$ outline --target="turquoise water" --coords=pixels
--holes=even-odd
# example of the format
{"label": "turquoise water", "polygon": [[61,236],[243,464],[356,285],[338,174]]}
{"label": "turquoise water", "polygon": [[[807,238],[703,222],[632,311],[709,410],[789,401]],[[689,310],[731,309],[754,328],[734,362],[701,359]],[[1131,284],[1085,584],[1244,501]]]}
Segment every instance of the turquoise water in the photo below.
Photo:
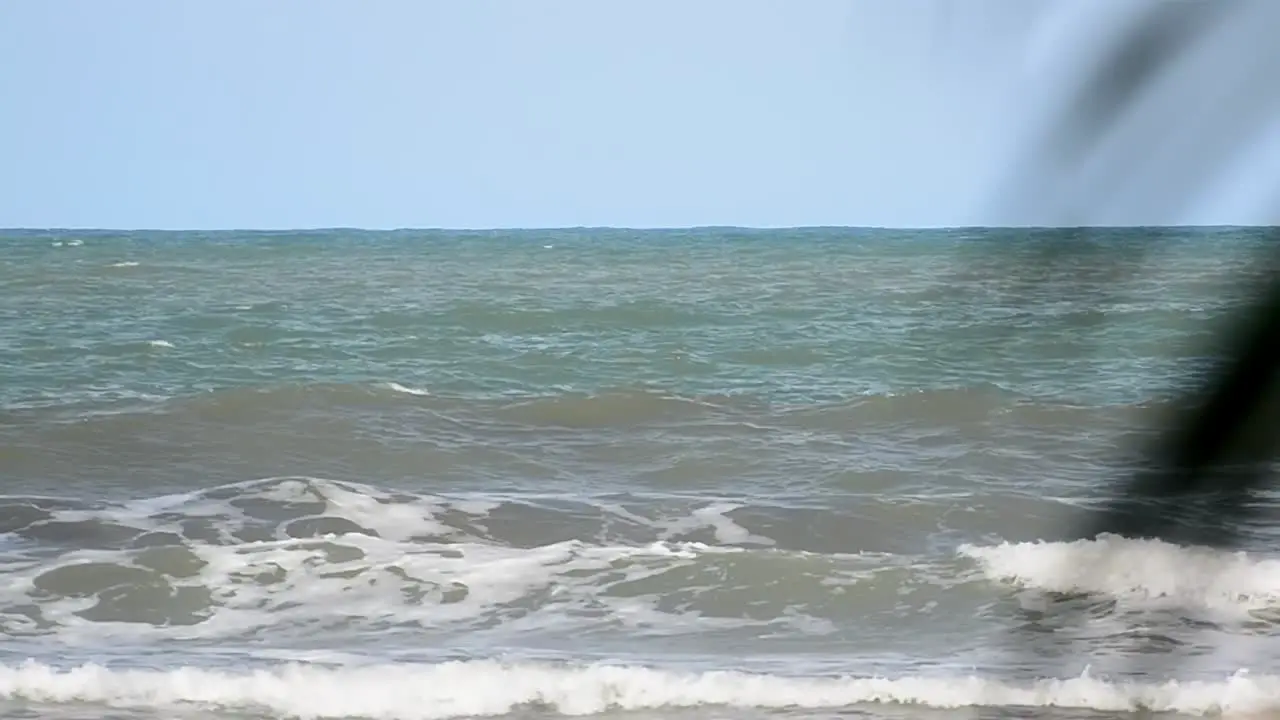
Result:
{"label": "turquoise water", "polygon": [[[1070,544],[1078,507],[1100,496],[1171,391],[1213,357],[1214,320],[1238,298],[1260,235],[1248,229],[1014,230],[707,229],[656,231],[580,229],[539,231],[0,232],[0,570],[9,576],[0,595],[0,693],[6,712],[69,717],[112,709],[123,717],[446,717],[559,714],[716,716],[953,713],[1059,705],[1092,714],[1148,708],[1191,714],[1280,703],[1267,656],[1280,570],[1263,548],[1246,557],[1116,538]],[[1043,603],[1058,595],[1087,598],[1090,620],[1081,627],[1055,627]],[[1032,262],[1061,233],[1075,234],[1087,250],[1050,265]]]}
{"label": "turquoise water", "polygon": [[[58,246],[56,236],[28,233],[8,239],[3,269],[6,363],[23,374],[2,391],[9,407],[66,403],[63,379],[128,400],[274,382],[376,382],[391,377],[429,384],[434,392],[462,397],[496,397],[641,386],[693,394],[750,393],[784,402],[819,402],[894,390],[965,386],[980,380],[1030,394],[1130,402],[1166,380],[1143,369],[1143,361],[1165,362],[1151,347],[1220,303],[1195,277],[1180,298],[1166,292],[1167,277],[1145,277],[1100,309],[1097,305],[1133,267],[1108,263],[1046,279],[1022,294],[1006,251],[992,251],[979,231],[635,231],[581,230],[498,233],[358,232],[89,235],[86,246]],[[1168,250],[1178,261],[1163,273],[1214,276],[1242,263],[1241,253],[1217,251],[1246,231],[1224,231],[1224,235],[1170,240]],[[1080,380],[1100,372],[1108,375],[1105,395]],[[49,387],[47,372],[56,366],[59,387]],[[1018,360],[1000,364],[993,351]]]}

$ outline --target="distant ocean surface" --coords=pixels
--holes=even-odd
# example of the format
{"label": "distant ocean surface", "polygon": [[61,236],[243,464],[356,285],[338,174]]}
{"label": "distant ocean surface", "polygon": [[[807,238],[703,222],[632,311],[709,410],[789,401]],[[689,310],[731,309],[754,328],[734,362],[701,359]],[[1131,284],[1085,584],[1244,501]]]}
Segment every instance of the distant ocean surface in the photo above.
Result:
{"label": "distant ocean surface", "polygon": [[[1073,519],[1102,496],[1180,382],[1213,358],[1213,322],[1236,301],[1259,237],[1249,229],[892,231],[847,229],[634,231],[577,229],[552,231],[0,232],[0,715],[10,718],[379,718],[904,718],[1238,715],[1280,708],[1280,538],[1261,533],[1257,546],[1239,554],[1117,538],[1072,542]],[[1035,265],[1046,237],[1078,234],[1086,252]],[[1066,602],[1082,609],[1070,623],[1051,609]]]}

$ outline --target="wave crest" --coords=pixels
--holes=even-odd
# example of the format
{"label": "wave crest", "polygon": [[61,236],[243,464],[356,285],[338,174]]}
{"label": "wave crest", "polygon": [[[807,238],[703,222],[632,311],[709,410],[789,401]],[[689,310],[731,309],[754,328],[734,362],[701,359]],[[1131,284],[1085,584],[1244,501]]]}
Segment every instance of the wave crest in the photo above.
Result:
{"label": "wave crest", "polygon": [[511,664],[482,660],[423,665],[403,664],[340,668],[295,664],[247,673],[232,673],[188,667],[172,670],[113,670],[94,664],[63,670],[36,663],[0,667],[0,697],[49,703],[88,702],[135,708],[171,708],[190,706],[266,711],[299,718],[381,718],[385,720],[443,720],[454,717],[503,715],[528,706],[575,717],[612,710],[666,709],[711,706],[742,709],[835,708],[872,704],[918,705],[933,708],[992,707],[1054,707],[1116,712],[1150,711],[1204,714],[1261,712],[1279,707],[1280,678],[1236,675],[1219,682],[1114,683],[1084,675],[1075,678],[1042,680],[1029,685],[1015,685],[978,677],[834,678],[802,678],[723,671],[683,673],[636,667],[600,665],[582,667],[535,664]]}

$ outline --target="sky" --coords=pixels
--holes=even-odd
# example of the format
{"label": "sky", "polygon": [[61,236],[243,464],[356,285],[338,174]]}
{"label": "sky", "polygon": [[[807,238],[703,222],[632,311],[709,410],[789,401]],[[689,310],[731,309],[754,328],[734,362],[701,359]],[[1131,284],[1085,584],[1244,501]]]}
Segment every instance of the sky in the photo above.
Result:
{"label": "sky", "polygon": [[[0,4],[0,227],[84,227],[186,229],[338,227],[788,226],[839,225],[905,227],[1077,223],[1042,198],[1012,208],[1000,202],[1000,184],[1071,63],[1061,60],[1118,14],[1091,0],[565,0],[346,0],[44,0]],[[1232,165],[1233,178],[1174,206],[1169,195],[1106,194],[1113,202],[1088,221],[1127,224],[1280,222],[1267,203],[1280,161],[1280,134],[1273,129]],[[1087,6],[1103,9],[1083,21],[1054,20],[1054,12]],[[1071,179],[1082,188],[1097,182],[1096,174]],[[1110,0],[1111,8],[1146,0]],[[1168,119],[1171,105],[1151,111]]]}

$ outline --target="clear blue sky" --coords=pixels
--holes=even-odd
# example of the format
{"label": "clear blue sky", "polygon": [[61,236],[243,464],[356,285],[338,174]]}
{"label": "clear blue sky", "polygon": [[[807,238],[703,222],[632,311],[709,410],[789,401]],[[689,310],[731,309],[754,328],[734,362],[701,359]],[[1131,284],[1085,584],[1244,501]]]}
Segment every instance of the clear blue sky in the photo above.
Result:
{"label": "clear blue sky", "polygon": [[[347,0],[13,0],[0,5],[0,227],[263,228],[352,226],[373,227],[928,225],[1000,224],[1008,219],[988,202],[993,177],[1005,166],[1029,99],[1026,58],[1032,32],[1054,0],[769,0]],[[1113,213],[1121,222],[1261,222],[1232,184],[1192,217],[1160,217],[1140,204]],[[1273,153],[1245,169],[1278,165],[1280,142]]]}

